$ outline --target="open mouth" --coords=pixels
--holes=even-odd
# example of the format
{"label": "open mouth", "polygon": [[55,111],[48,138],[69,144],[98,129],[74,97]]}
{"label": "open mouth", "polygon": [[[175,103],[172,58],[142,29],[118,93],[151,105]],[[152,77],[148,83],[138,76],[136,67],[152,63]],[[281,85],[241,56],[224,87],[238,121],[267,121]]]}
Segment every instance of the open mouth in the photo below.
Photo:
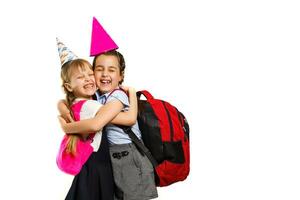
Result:
{"label": "open mouth", "polygon": [[110,84],[112,82],[109,80],[100,80],[100,83],[105,85],[106,84]]}
{"label": "open mouth", "polygon": [[84,85],[84,89],[93,89],[94,88],[94,84],[92,83]]}

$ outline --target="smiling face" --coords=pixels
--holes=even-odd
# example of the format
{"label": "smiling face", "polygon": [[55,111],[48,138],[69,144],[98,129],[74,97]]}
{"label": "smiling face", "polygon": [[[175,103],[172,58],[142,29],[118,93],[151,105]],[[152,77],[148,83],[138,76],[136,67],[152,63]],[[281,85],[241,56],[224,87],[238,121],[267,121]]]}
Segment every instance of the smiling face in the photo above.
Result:
{"label": "smiling face", "polygon": [[85,66],[74,66],[70,71],[69,78],[69,82],[64,84],[68,91],[73,93],[76,98],[80,98],[91,99],[92,95],[94,94],[96,90],[94,74],[92,70],[89,66],[83,65]]}
{"label": "smiling face", "polygon": [[94,72],[95,76],[96,84],[99,89],[101,93],[107,93],[112,91],[119,86],[119,84],[123,79],[123,75],[120,71],[120,65],[118,60],[116,56],[112,55],[101,55],[96,58],[94,68]]}

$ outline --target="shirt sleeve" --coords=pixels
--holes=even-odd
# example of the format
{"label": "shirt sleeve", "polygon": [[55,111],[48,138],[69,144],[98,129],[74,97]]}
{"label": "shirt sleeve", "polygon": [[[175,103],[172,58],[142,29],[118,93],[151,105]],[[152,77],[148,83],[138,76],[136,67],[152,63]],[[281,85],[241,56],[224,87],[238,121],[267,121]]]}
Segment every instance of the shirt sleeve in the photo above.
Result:
{"label": "shirt sleeve", "polygon": [[87,100],[82,106],[82,108],[80,113],[80,117],[81,121],[83,119],[89,119],[94,117],[95,116],[102,105],[102,104],[94,100]]}
{"label": "shirt sleeve", "polygon": [[[100,108],[101,108],[102,104],[97,101],[93,100],[87,100],[82,106],[80,113],[80,118],[81,120],[85,119],[89,119],[94,117],[97,113]],[[91,143],[92,148],[93,146],[93,151],[96,152],[97,152],[100,146],[101,142],[102,135],[102,131],[101,130],[97,132],[96,132]]]}
{"label": "shirt sleeve", "polygon": [[129,107],[129,100],[127,95],[124,91],[118,90],[117,90],[113,92],[108,98],[106,102],[115,101],[113,100],[118,100],[123,104],[125,109],[127,110]]}

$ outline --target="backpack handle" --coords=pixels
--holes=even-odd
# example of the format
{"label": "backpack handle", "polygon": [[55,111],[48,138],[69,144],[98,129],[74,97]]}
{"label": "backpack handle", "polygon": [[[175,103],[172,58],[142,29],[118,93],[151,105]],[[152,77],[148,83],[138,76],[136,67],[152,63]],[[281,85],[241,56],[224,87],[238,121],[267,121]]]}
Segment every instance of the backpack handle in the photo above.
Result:
{"label": "backpack handle", "polygon": [[138,99],[140,99],[141,94],[143,94],[145,96],[147,100],[154,99],[154,97],[150,94],[151,93],[146,90],[140,90],[142,91],[138,91],[137,94]]}

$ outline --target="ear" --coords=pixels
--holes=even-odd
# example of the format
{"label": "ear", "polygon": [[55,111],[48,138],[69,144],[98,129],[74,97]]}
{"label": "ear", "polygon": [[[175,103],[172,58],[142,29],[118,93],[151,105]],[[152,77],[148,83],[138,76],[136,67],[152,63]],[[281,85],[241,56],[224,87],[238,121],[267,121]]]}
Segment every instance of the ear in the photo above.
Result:
{"label": "ear", "polygon": [[73,92],[73,90],[70,84],[68,83],[64,83],[64,87],[70,92]]}
{"label": "ear", "polygon": [[120,74],[120,78],[119,82],[124,81],[124,71],[120,73],[121,75]]}

